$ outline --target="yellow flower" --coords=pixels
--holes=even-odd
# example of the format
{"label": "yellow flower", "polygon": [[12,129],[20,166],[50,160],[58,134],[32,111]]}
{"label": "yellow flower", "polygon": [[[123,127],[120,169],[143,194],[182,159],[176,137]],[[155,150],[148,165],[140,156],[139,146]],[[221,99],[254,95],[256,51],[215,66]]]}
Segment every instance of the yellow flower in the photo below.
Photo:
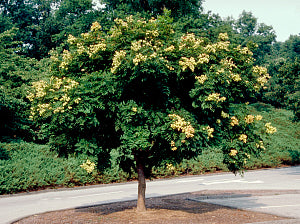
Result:
{"label": "yellow flower", "polygon": [[184,133],[186,136],[186,138],[190,138],[194,137],[195,130],[194,129],[190,123],[190,122],[185,121],[184,118],[183,118],[178,115],[174,114],[170,114],[168,115],[173,121],[172,125],[171,123],[171,128],[180,132]]}
{"label": "yellow flower", "polygon": [[67,42],[71,44],[74,44],[76,41],[76,39],[73,35],[69,34],[68,37]]}
{"label": "yellow flower", "polygon": [[213,134],[212,133],[214,132],[214,128],[212,128],[209,126],[207,126],[206,129],[208,136],[208,138],[213,138]]}
{"label": "yellow flower", "polygon": [[168,170],[174,170],[176,168],[172,165],[174,164],[166,164]]}
{"label": "yellow flower", "polygon": [[199,64],[208,63],[209,61],[209,55],[204,53],[205,54],[201,54],[198,56],[199,60],[198,59],[197,64]]}
{"label": "yellow flower", "polygon": [[232,58],[227,59],[226,57],[226,59],[222,59],[220,62],[220,63],[230,70],[234,69],[232,68],[237,68],[237,67],[234,63]]}
{"label": "yellow flower", "polygon": [[87,173],[91,173],[94,169],[95,167],[95,163],[91,162],[88,158],[87,161],[81,165],[79,166],[81,167],[87,171]]}
{"label": "yellow flower", "polygon": [[271,123],[266,123],[265,125],[266,129],[266,133],[272,134],[276,132],[277,132],[277,131],[276,127],[271,126]]}
{"label": "yellow flower", "polygon": [[137,112],[137,107],[133,107],[132,110],[133,112]]}
{"label": "yellow flower", "polygon": [[131,50],[136,51],[138,51],[142,46],[142,40],[138,40],[140,41],[135,41],[131,43]]}
{"label": "yellow flower", "polygon": [[234,156],[237,155],[238,151],[235,149],[231,149],[230,153],[229,154],[230,156]]}
{"label": "yellow flower", "polygon": [[233,81],[238,82],[242,80],[242,79],[239,74],[232,74],[230,75],[233,80]]}
{"label": "yellow flower", "polygon": [[171,52],[175,50],[175,47],[172,45],[164,49],[165,52]]}
{"label": "yellow flower", "polygon": [[206,101],[211,101],[220,102],[224,102],[226,99],[226,97],[220,97],[220,93],[213,93],[209,95],[205,100]]}
{"label": "yellow flower", "polygon": [[175,146],[175,142],[173,141],[172,140],[170,144],[172,148],[173,147]]}
{"label": "yellow flower", "polygon": [[177,147],[172,147],[171,149],[172,151],[176,151],[177,149]]}
{"label": "yellow flower", "polygon": [[234,116],[232,118],[231,116],[231,121],[230,125],[232,126],[239,125],[239,123],[238,119]]}
{"label": "yellow flower", "polygon": [[239,138],[239,140],[245,142],[243,143],[247,143],[247,135],[243,134],[241,134]]}
{"label": "yellow flower", "polygon": [[197,79],[199,83],[204,84],[204,82],[209,78],[205,75],[199,75],[201,76],[196,76],[195,79]]}
{"label": "yellow flower", "polygon": [[256,143],[256,147],[259,148],[266,150],[265,149],[265,148],[263,144],[263,141],[259,141],[259,143]]}
{"label": "yellow flower", "polygon": [[126,55],[126,51],[122,50],[118,51],[116,51],[114,55],[113,60],[111,71],[113,73],[115,73],[117,69],[121,64],[122,60],[124,59]]}
{"label": "yellow flower", "polygon": [[80,97],[76,99],[75,98],[74,103],[79,104],[79,101],[82,99]]}
{"label": "yellow flower", "polygon": [[193,57],[189,58],[185,57],[181,57],[181,60],[179,61],[179,65],[182,66],[182,70],[184,71],[188,68],[190,68],[191,71],[194,72],[195,67],[197,64],[194,58]]}
{"label": "yellow flower", "polygon": [[246,123],[249,124],[254,122],[254,116],[252,115],[247,115],[245,118]]}
{"label": "yellow flower", "polygon": [[96,31],[101,29],[101,25],[96,21],[97,22],[92,23],[91,30],[92,31]]}
{"label": "yellow flower", "polygon": [[229,39],[228,34],[226,33],[220,33],[218,37],[221,41],[224,41]]}
{"label": "yellow flower", "polygon": [[229,116],[229,114],[228,114],[223,111],[221,113],[221,117],[224,118],[228,118]]}
{"label": "yellow flower", "polygon": [[263,117],[260,115],[256,115],[255,118],[255,120],[259,121],[262,120]]}
{"label": "yellow flower", "polygon": [[104,43],[100,43],[102,42],[99,43],[94,45],[90,45],[89,50],[88,48],[88,53],[90,58],[94,55],[100,51],[105,51],[106,49],[106,44]]}
{"label": "yellow flower", "polygon": [[143,62],[147,60],[147,56],[145,55],[140,54],[142,53],[138,53],[133,60],[133,62],[135,65],[136,66],[141,62]]}

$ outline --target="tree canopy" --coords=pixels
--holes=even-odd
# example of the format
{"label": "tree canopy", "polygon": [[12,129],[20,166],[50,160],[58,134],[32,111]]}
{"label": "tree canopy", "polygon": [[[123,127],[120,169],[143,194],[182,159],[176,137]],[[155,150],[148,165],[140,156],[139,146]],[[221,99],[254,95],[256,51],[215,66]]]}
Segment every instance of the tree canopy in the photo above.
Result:
{"label": "tree canopy", "polygon": [[73,152],[84,153],[103,165],[112,152],[118,151],[120,165],[129,170],[136,165],[139,176],[139,197],[142,201],[138,208],[144,209],[145,178],[153,166],[158,165],[162,159],[171,158],[178,161],[199,154],[201,150],[209,145],[222,144],[225,162],[233,172],[241,170],[251,154],[257,154],[264,148],[260,133],[273,133],[277,130],[268,123],[264,125],[261,121],[262,117],[249,114],[245,107],[270,78],[266,68],[254,65],[253,52],[247,47],[236,46],[231,44],[226,33],[219,33],[216,43],[191,33],[176,34],[169,10],[164,15],[149,19],[131,16],[124,19],[115,19],[115,24],[108,32],[104,32],[99,22],[94,22],[88,32],[77,37],[68,35],[68,47],[60,51],[53,51],[50,56],[53,62],[50,77],[33,83],[33,89],[27,97],[32,102],[31,119],[41,125],[41,133],[49,136],[51,145],[63,154]]}

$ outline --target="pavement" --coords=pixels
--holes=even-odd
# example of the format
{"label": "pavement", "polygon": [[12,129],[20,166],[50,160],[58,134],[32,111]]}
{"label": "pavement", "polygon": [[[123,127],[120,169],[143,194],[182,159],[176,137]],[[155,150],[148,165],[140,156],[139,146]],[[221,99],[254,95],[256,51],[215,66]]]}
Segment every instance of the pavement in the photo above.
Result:
{"label": "pavement", "polygon": [[230,195],[222,194],[207,196],[200,197],[192,199],[196,201],[208,203],[215,204],[238,209],[270,214],[283,217],[287,217],[287,220],[281,220],[265,222],[258,222],[254,224],[269,224],[273,223],[280,224],[285,224],[289,223],[294,224],[300,224],[300,191],[284,191],[276,192],[278,191],[270,192],[261,192],[257,191],[257,192],[238,194],[234,194]]}
{"label": "pavement", "polygon": [[[223,173],[207,175],[190,176],[177,178],[149,181],[147,182],[146,198],[203,191],[236,191],[237,194],[209,195],[193,199],[204,202],[253,211],[273,214],[285,217],[289,219],[281,221],[265,222],[266,223],[300,223],[300,166],[283,168],[267,169],[246,172],[244,176],[236,175],[236,176],[231,173]],[[52,211],[74,208],[91,206],[115,202],[133,200],[137,199],[137,182],[129,182],[131,183],[102,185],[69,189],[50,190],[20,194],[0,196],[0,224],[8,224],[31,215]]]}

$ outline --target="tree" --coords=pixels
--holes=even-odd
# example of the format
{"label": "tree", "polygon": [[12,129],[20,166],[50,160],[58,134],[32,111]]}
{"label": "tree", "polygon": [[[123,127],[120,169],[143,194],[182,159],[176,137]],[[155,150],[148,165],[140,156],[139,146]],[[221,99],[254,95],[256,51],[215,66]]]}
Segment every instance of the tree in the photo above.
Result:
{"label": "tree", "polygon": [[258,23],[256,19],[251,12],[243,11],[239,17],[233,24],[233,29],[238,33],[235,37],[235,42],[243,46],[247,46],[250,42],[257,44],[257,48],[253,52],[256,60],[256,64],[263,64],[265,61],[265,56],[271,53],[272,45],[276,41],[276,36],[272,26],[269,26],[263,23]]}
{"label": "tree", "polygon": [[68,36],[68,49],[52,52],[52,77],[33,83],[33,89],[27,98],[32,102],[31,117],[41,128],[41,133],[49,133],[51,146],[63,153],[82,153],[99,165],[105,163],[110,153],[118,153],[120,166],[129,171],[134,168],[138,175],[138,211],[145,211],[145,193],[146,185],[145,178],[150,175],[151,168],[167,158],[177,161],[197,155],[207,146],[218,144],[222,145],[226,164],[234,172],[241,170],[251,154],[257,154],[264,148],[258,128],[262,128],[266,133],[272,133],[277,130],[269,123],[264,126],[260,121],[263,117],[250,115],[245,108],[247,103],[267,81],[269,77],[265,68],[253,65],[252,53],[248,48],[234,47],[229,43],[227,33],[220,33],[218,41],[214,42],[190,33],[180,35],[175,33],[170,15],[166,10],[166,14],[147,20],[137,17],[129,16],[125,19],[116,19],[115,24],[108,33],[104,32],[98,22],[93,23],[89,32],[78,37]]}
{"label": "tree", "polygon": [[116,0],[106,0],[102,2],[104,2],[108,10],[112,11],[121,7],[127,6],[127,9],[130,10],[129,13],[144,12],[149,13],[154,16],[162,14],[164,9],[171,10],[173,18],[178,19],[183,16],[191,15],[195,16],[199,15],[202,8],[202,0],[192,0],[188,1],[184,0],[169,0],[165,1],[159,0],[128,0],[124,1]]}
{"label": "tree", "polygon": [[26,98],[26,90],[28,87],[30,81],[36,78],[40,79],[39,73],[42,77],[43,69],[35,59],[27,58],[19,54],[21,42],[14,40],[19,29],[13,28],[0,34],[0,140],[21,138],[29,140],[32,140],[33,136],[32,130],[30,126],[32,124],[28,118],[28,114],[30,106],[29,102]]}
{"label": "tree", "polygon": [[265,91],[263,96],[263,100],[277,107],[282,107],[293,110],[295,115],[295,120],[299,120],[299,69],[300,47],[300,36],[295,35],[291,35],[288,40],[282,43],[281,42],[277,43],[273,46],[272,53],[269,59],[269,70],[272,75],[267,91]]}

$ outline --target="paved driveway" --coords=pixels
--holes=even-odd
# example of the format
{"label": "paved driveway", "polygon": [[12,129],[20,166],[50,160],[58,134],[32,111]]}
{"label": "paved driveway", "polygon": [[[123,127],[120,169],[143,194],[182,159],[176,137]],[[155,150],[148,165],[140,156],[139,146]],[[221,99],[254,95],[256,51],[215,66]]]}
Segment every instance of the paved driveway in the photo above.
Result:
{"label": "paved driveway", "polygon": [[[293,218],[299,218],[300,204],[300,166],[275,169],[268,169],[246,172],[243,177],[229,173],[195,176],[163,180],[147,181],[147,188],[146,197],[156,197],[191,192],[211,190],[228,190],[251,191],[274,190],[283,192],[275,195],[262,195],[244,194],[240,196],[217,198],[198,198],[202,201],[256,211],[271,213],[280,216],[285,216]],[[103,185],[70,189],[50,190],[33,193],[20,194],[9,196],[0,196],[0,223],[8,223],[26,216],[50,211],[87,206],[103,204],[113,202],[132,200],[137,199],[137,182],[130,182],[132,183]]]}

